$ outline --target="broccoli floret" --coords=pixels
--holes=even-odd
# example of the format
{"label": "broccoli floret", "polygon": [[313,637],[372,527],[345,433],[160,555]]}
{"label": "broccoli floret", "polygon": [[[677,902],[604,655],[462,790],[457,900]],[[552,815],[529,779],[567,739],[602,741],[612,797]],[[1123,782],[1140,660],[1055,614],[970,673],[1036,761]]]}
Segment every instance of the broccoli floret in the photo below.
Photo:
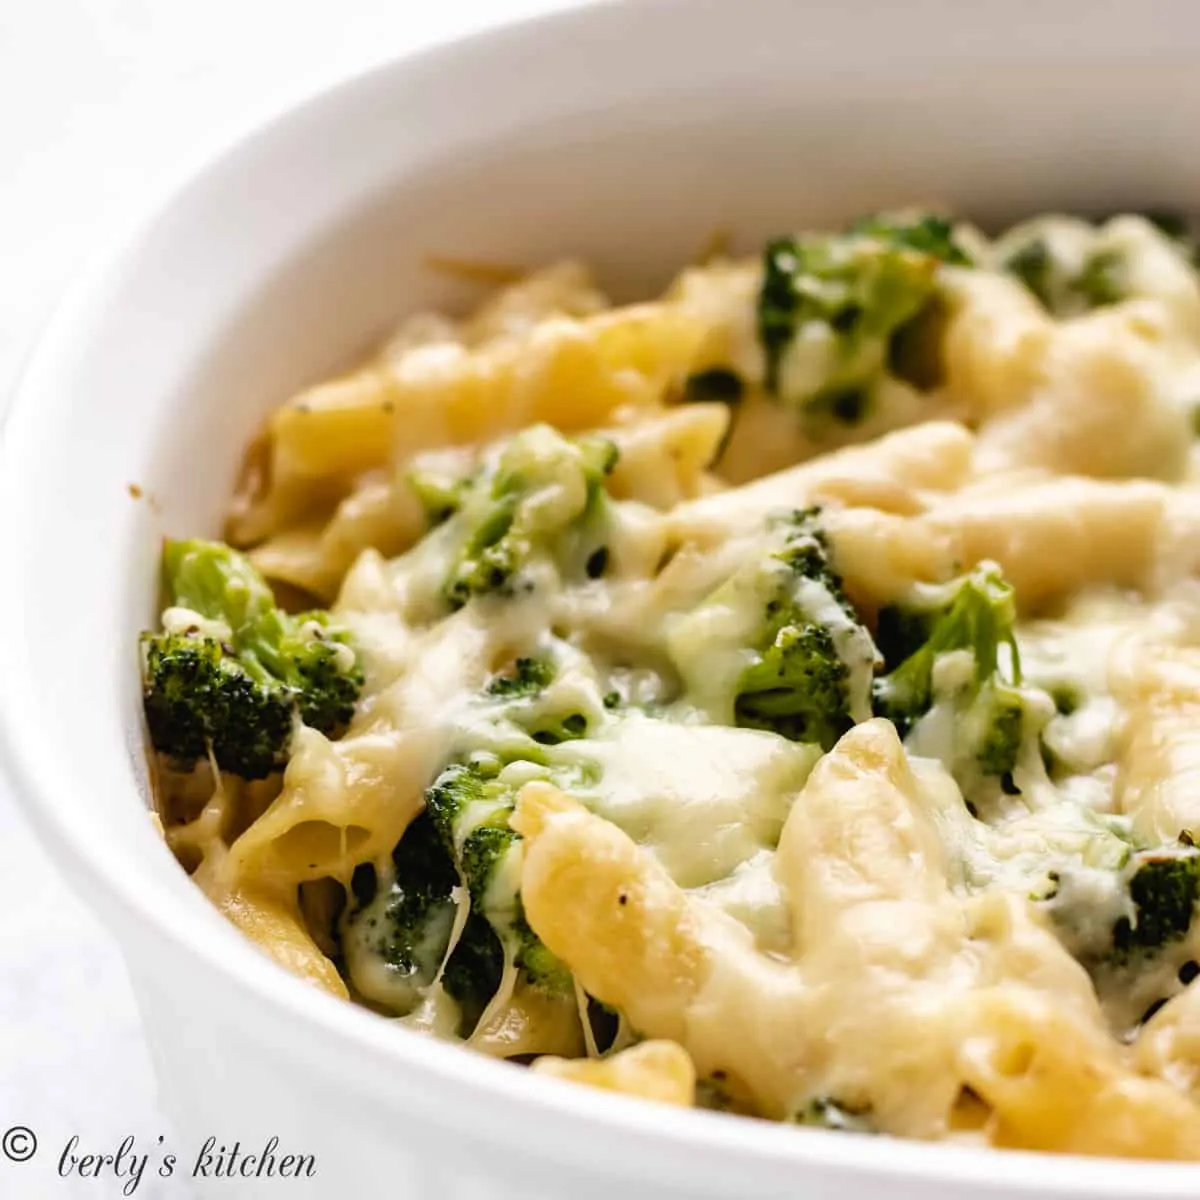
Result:
{"label": "broccoli floret", "polygon": [[789,619],[776,631],[757,662],[746,670],[740,680],[735,709],[738,726],[771,730],[794,741],[816,742],[828,750],[853,723],[848,706],[849,671],[838,655],[832,636],[824,626],[808,623],[795,623]]}
{"label": "broccoli floret", "polygon": [[[1138,294],[1144,286],[1144,274],[1138,260],[1144,249],[1151,249],[1144,226],[1141,230],[1127,218],[1118,217],[1095,225],[1077,218],[1039,218],[1014,226],[997,241],[994,254],[997,266],[1020,279],[1048,313],[1061,318],[1069,318],[1118,303]],[[1164,246],[1191,264],[1196,250],[1185,221],[1169,213],[1142,213],[1140,218],[1154,227]]]}
{"label": "broccoli floret", "polygon": [[470,893],[472,909],[490,924],[510,960],[523,970],[530,984],[551,992],[566,993],[572,985],[567,968],[538,940],[527,922],[519,893],[522,838],[507,824],[515,805],[517,788],[500,777],[493,762],[454,763],[446,767],[426,792],[426,809],[439,836]]}
{"label": "broccoli floret", "polygon": [[1001,261],[1001,268],[1017,277],[1038,299],[1048,311],[1055,311],[1054,296],[1067,284],[1051,254],[1050,247],[1044,237],[1032,237],[1016,245]]}
{"label": "broccoli floret", "polygon": [[765,546],[671,630],[667,644],[691,699],[717,723],[767,730],[796,741],[816,743],[827,749],[854,723],[870,715],[870,682],[875,660],[874,644],[844,593],[831,564],[817,509],[806,509],[772,523]]}
{"label": "broccoli floret", "polygon": [[290,614],[276,606],[270,586],[245,556],[221,543],[196,541],[168,542],[164,549],[164,575],[172,604],[229,626],[238,660],[249,669],[255,664],[289,693],[303,722],[327,734],[341,728],[351,719],[364,679],[347,631],[324,609]]}
{"label": "broccoli floret", "polygon": [[285,765],[295,718],[328,735],[336,737],[350,720],[363,682],[362,670],[348,633],[324,610],[291,615],[276,606],[270,587],[245,556],[221,543],[196,540],[166,543],[163,556],[164,581],[169,603],[164,615],[165,632],[142,634],[144,709],[153,746],[184,770],[211,751],[218,767],[248,779],[262,778]]}
{"label": "broccoli floret", "polygon": [[[457,909],[451,894],[459,879],[429,817],[423,812],[413,821],[392,852],[392,881],[381,888],[375,864],[363,863],[355,869],[351,884],[351,898],[340,921],[340,936],[348,975],[360,993],[401,1013],[411,1010],[419,1002],[419,991],[432,983],[446,954]],[[382,982],[375,975],[381,967],[384,977]]]}
{"label": "broccoli floret", "polygon": [[994,564],[982,563],[967,575],[942,585],[919,585],[907,603],[886,607],[880,613],[875,637],[888,672],[874,683],[875,713],[891,720],[903,734],[932,707],[934,696],[934,667],[941,656],[954,651],[969,651],[974,657],[974,678],[980,684],[998,674],[1001,646],[1009,647],[1015,681],[1019,681],[1019,660],[1014,632],[1015,608],[1012,589]]}
{"label": "broccoli floret", "polygon": [[1122,256],[1114,250],[1100,250],[1089,256],[1073,283],[1074,288],[1088,308],[1097,308],[1117,303],[1129,294],[1129,287],[1126,277],[1126,265]]}
{"label": "broccoli floret", "polygon": [[1060,316],[1072,315],[1119,302],[1129,294],[1125,262],[1120,254],[1110,249],[1099,249],[1089,252],[1076,266],[1066,262],[1054,252],[1051,242],[1045,236],[1035,235],[1016,244],[1001,261],[1001,267],[1021,280],[1048,312]]}
{"label": "broccoli floret", "polygon": [[1134,855],[1127,869],[1129,899],[1133,909],[1133,916],[1120,917],[1113,928],[1113,954],[1116,962],[1125,963],[1140,955],[1151,955],[1184,938],[1191,927],[1200,898],[1200,854],[1188,840],[1177,847]]}
{"label": "broccoli floret", "polygon": [[831,566],[827,542],[819,521],[819,508],[795,511],[784,525],[784,544],[767,567],[777,587],[765,606],[766,623],[753,661],[740,675],[734,709],[738,726],[771,730],[794,741],[815,742],[827,750],[865,713],[870,675],[875,659],[875,646],[843,591],[841,580]]}
{"label": "broccoli floret", "polygon": [[248,779],[262,778],[284,765],[294,719],[293,701],[260,672],[241,663],[227,642],[195,634],[142,634],[143,664],[143,705],[152,745],[181,769],[188,769],[211,750],[220,768]]}
{"label": "broccoli floret", "polygon": [[716,1112],[731,1113],[747,1116],[760,1116],[760,1112],[746,1086],[723,1069],[718,1068],[709,1075],[700,1077],[696,1079],[695,1100],[696,1107]]}
{"label": "broccoli floret", "polygon": [[588,729],[588,719],[584,713],[576,711],[545,711],[540,705],[518,703],[522,701],[535,701],[554,680],[557,668],[551,657],[521,657],[516,659],[510,668],[492,678],[486,689],[486,695],[502,700],[515,702],[506,710],[506,715],[541,745],[554,745],[586,736]]}
{"label": "broccoli floret", "polygon": [[875,714],[891,720],[902,737],[919,737],[918,726],[939,702],[953,707],[955,743],[949,765],[962,785],[979,777],[997,779],[1003,791],[1016,794],[1017,789],[1012,777],[1025,751],[1054,710],[1048,697],[1042,706],[1031,690],[1022,688],[1020,661],[1014,629],[1015,609],[1012,589],[994,564],[982,563],[968,574],[943,585],[919,585],[906,605],[886,608],[880,613],[876,636],[888,672],[874,682]]}
{"label": "broccoli floret", "polygon": [[[863,218],[841,234],[778,238],[766,244],[757,314],[759,339],[766,355],[766,389],[808,421],[831,418],[842,425],[856,424],[869,414],[875,385],[887,374],[895,337],[902,336],[911,344],[916,320],[935,299],[937,270],[941,264],[967,265],[968,257],[953,239],[951,226],[942,218],[929,215],[907,220],[880,215]],[[910,360],[916,353],[909,343],[903,356]]]}
{"label": "broccoli floret", "polygon": [[461,1016],[460,1034],[467,1037],[475,1027],[482,1014],[500,986],[504,967],[504,948],[488,920],[474,911],[470,911],[460,938],[446,965],[442,980],[444,989],[459,1005]]}
{"label": "broccoli floret", "polygon": [[382,887],[373,863],[359,864],[352,877],[351,898],[338,924],[345,974],[360,996],[399,1016],[415,1009],[445,963],[442,981],[447,993],[458,1003],[462,1016],[462,1032],[468,1035],[499,985],[503,966],[503,948],[488,922],[475,912],[469,914],[450,957],[446,961],[458,908],[452,892],[460,883],[459,875],[428,813],[421,813],[414,819],[391,854],[390,882]]}
{"label": "broccoli floret", "polygon": [[461,507],[463,496],[470,483],[470,477],[450,478],[428,471],[420,471],[413,469],[407,476],[408,484],[422,506],[428,526],[432,527],[444,523]]}
{"label": "broccoli floret", "polygon": [[404,475],[404,481],[418,500],[425,514],[427,526],[431,528],[442,524],[461,508],[471,488],[477,483],[480,473],[470,450],[462,447],[424,451],[414,457]]}
{"label": "broccoli floret", "polygon": [[930,255],[950,265],[969,266],[972,261],[968,253],[955,241],[953,226],[949,220],[937,214],[889,214],[884,213],[865,216],[850,224],[849,234],[873,238],[887,245]]}
{"label": "broccoli floret", "polygon": [[487,695],[504,698],[522,698],[539,694],[554,678],[554,665],[547,660],[528,657],[521,657],[516,659],[510,671],[496,675],[487,687]]}
{"label": "broccoli floret", "polygon": [[[573,983],[565,966],[547,950],[529,926],[520,897],[522,838],[508,825],[520,785],[534,777],[577,783],[585,773],[575,766],[552,767],[545,746],[583,735],[589,719],[545,694],[560,675],[565,648],[550,637],[535,653],[519,656],[492,678],[476,699],[454,760],[443,768],[425,792],[425,814],[410,827],[394,856],[396,888],[417,889],[421,902],[410,911],[443,929],[452,888],[463,885],[470,908],[461,935],[445,966],[442,982],[446,992],[459,1003],[463,1031],[469,1033],[501,985],[506,964],[519,969],[525,982],[553,995],[570,995]],[[434,975],[427,969],[413,981],[418,988],[427,988]],[[422,907],[431,890],[439,907],[431,910]],[[440,863],[432,890],[428,863]],[[402,920],[409,909],[400,907],[397,917]],[[430,953],[425,966],[433,965],[436,955]]]}
{"label": "broccoli floret", "polygon": [[475,596],[488,594],[511,595],[535,587],[530,568],[538,557],[545,557],[564,575],[583,573],[604,541],[604,478],[615,466],[618,454],[615,443],[595,436],[569,441],[547,426],[535,426],[516,436],[502,449],[493,464],[477,474],[465,488],[451,522],[456,540],[455,563],[444,585],[444,595],[451,608],[460,608]]}
{"label": "broccoli floret", "polygon": [[984,775],[999,777],[1006,791],[1014,788],[1010,777],[1018,764],[1024,742],[1026,714],[1026,706],[1023,697],[1011,688],[993,686],[988,699],[987,717],[976,757],[980,769]]}
{"label": "broccoli floret", "polygon": [[[1127,848],[1122,855],[1115,843],[1104,854],[1111,861],[1094,863],[1092,869],[1071,866],[1055,877],[1047,893],[1035,897],[1044,906],[1065,946],[1092,974],[1112,1025],[1130,1035],[1181,988],[1192,984],[1200,970],[1188,955],[1197,930],[1196,916],[1200,901],[1200,853],[1186,832],[1176,843],[1153,849]],[[1114,904],[1119,915],[1111,918]]]}
{"label": "broccoli floret", "polygon": [[867,1111],[851,1108],[826,1097],[818,1097],[809,1101],[796,1111],[790,1121],[795,1124],[844,1132],[874,1134],[878,1132],[874,1126]]}

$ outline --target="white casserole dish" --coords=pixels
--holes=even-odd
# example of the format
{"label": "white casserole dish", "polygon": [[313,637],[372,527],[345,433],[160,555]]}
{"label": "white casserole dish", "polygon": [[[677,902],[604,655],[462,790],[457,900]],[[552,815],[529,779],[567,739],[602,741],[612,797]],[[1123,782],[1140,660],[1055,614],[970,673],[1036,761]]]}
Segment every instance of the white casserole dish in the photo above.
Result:
{"label": "white casserole dish", "polygon": [[[592,259],[619,297],[658,286],[720,226],[749,247],[765,234],[904,201],[937,198],[979,217],[1056,208],[1189,205],[1200,192],[1200,163],[1190,151],[1200,98],[1200,17],[1188,0],[991,2],[861,0],[853,6],[716,0],[648,0],[578,8],[388,64],[297,106],[205,166],[87,272],[55,314],[21,382],[5,433],[0,482],[0,706],[4,756],[28,811],[66,877],[121,938],[185,1157],[210,1136],[251,1149],[275,1135],[281,1151],[316,1155],[317,1178],[287,1183],[292,1195],[355,1196],[386,1186],[402,1194],[469,1198],[891,1196],[898,1198],[1195,1196],[1198,1168],[1072,1160],[865,1139],[657,1107],[548,1081],[414,1036],[286,976],[221,919],[173,861],[150,823],[134,650],[137,631],[151,620],[159,536],[215,528],[245,443],[266,411],[295,388],[347,363],[404,311],[460,303],[474,293],[422,268],[426,252],[533,265],[567,252]],[[212,1195],[263,1195],[259,1180],[211,1181]]]}

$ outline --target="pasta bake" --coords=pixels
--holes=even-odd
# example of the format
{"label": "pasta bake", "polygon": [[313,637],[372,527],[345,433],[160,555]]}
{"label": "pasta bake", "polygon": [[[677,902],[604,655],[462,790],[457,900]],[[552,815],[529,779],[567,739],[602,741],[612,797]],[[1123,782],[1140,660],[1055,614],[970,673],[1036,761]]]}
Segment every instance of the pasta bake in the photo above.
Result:
{"label": "pasta bake", "polygon": [[683,270],[660,298],[615,307],[581,263],[554,263],[499,287],[470,317],[410,316],[365,364],[278,407],[249,451],[222,540],[165,543],[161,629],[142,636],[142,687],[166,840],[220,911],[287,969],[398,1024],[564,1079],[664,1102],[841,1131],[1086,1154],[1200,1160],[1200,475],[1193,445],[1200,405],[1200,277],[1187,227],[1169,216],[1035,217],[996,237],[938,215],[913,210],[771,240],[753,260],[713,258]]}

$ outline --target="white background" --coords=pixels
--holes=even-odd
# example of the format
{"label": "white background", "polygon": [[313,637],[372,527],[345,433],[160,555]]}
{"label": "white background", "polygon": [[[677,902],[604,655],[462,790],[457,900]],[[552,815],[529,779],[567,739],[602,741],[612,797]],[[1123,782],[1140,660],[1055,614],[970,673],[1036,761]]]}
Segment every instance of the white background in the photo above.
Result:
{"label": "white background", "polygon": [[[365,64],[481,24],[553,6],[563,0],[0,0],[0,407],[29,342],[71,273],[108,230],[211,146],[305,90]],[[87,913],[86,897],[75,898],[35,844],[0,777],[0,1132],[17,1123],[34,1129],[41,1143],[36,1159],[19,1167],[0,1158],[0,1196],[33,1200],[121,1195],[114,1180],[58,1180],[53,1167],[69,1135],[78,1134],[84,1150],[111,1154],[125,1135],[134,1135],[143,1149],[174,1144],[170,1127],[157,1109],[154,1083],[131,995],[115,945]],[[185,1185],[150,1180],[149,1173],[134,1195],[151,1200],[188,1196]]]}

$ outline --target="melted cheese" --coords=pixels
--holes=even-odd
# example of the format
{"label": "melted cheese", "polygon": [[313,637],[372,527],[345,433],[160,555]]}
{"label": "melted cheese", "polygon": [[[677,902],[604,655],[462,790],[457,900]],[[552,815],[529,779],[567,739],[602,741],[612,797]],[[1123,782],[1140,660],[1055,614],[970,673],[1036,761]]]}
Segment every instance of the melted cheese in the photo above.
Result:
{"label": "melted cheese", "polygon": [[594,790],[583,787],[576,792],[592,809],[651,850],[677,883],[686,888],[704,887],[725,880],[765,849],[774,849],[790,807],[820,753],[815,747],[785,742],[769,733],[650,720],[633,713],[599,737],[580,744],[579,758],[595,764],[602,775]]}

